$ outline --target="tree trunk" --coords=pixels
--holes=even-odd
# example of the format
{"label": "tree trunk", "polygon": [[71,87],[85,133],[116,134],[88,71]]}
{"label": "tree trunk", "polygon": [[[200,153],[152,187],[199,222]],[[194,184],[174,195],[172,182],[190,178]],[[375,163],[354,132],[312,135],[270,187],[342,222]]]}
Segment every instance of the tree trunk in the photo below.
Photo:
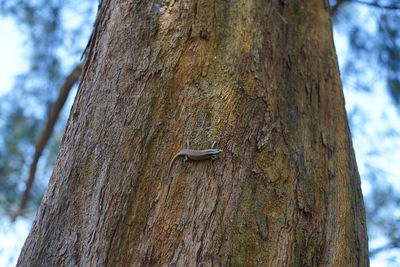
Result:
{"label": "tree trunk", "polygon": [[[46,193],[18,262],[19,266],[273,266],[369,266],[364,208],[357,169],[344,107],[344,101],[333,42],[329,10],[325,1],[204,0],[192,1],[118,1],[102,0],[89,49],[83,77],[68,123],[61,150]],[[167,173],[171,158],[185,146],[188,139],[191,149],[209,149],[215,141],[215,147],[223,150],[216,160],[192,161],[176,160],[168,178]]]}

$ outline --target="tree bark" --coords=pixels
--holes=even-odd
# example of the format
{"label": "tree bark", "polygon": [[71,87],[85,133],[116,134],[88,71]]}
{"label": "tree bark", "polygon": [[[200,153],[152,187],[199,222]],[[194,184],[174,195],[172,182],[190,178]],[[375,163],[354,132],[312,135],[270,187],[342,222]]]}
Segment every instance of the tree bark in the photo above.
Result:
{"label": "tree bark", "polygon": [[78,80],[82,71],[83,63],[79,63],[73,70],[66,78],[59,91],[57,98],[53,104],[51,109],[48,115],[47,120],[45,126],[35,147],[35,152],[31,163],[29,169],[29,175],[25,182],[25,189],[21,197],[21,200],[18,208],[12,216],[12,221],[15,221],[17,217],[22,215],[30,197],[30,191],[32,187],[35,177],[37,166],[44,150],[53,132],[55,124],[57,123],[60,113],[68,97],[69,93],[71,89]]}
{"label": "tree bark", "polygon": [[[344,106],[344,101],[332,36],[329,8],[324,1],[273,1],[251,0],[213,1],[118,1],[102,0],[90,46],[82,81],[68,123],[58,158],[48,188],[18,262],[19,266],[260,266],[369,266],[365,216],[359,178]],[[187,139],[192,149],[207,149],[214,143],[223,151],[215,161],[175,161],[170,177],[166,177],[171,157],[185,146]]]}

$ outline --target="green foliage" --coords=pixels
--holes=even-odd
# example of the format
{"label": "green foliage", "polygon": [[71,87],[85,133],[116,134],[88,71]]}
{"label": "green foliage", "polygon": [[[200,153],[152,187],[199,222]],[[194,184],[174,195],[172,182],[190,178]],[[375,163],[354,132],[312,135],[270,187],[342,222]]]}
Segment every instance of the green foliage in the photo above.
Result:
{"label": "green foliage", "polygon": [[0,215],[1,215],[9,211],[11,205],[14,204],[20,193],[18,186],[22,178],[26,171],[24,171],[24,166],[26,166],[26,157],[33,153],[26,148],[31,147],[36,132],[37,134],[37,120],[29,120],[20,107],[17,107],[8,114],[9,116],[5,123],[1,125],[0,129],[2,133],[2,137],[0,149],[0,205],[2,208],[0,211]]}

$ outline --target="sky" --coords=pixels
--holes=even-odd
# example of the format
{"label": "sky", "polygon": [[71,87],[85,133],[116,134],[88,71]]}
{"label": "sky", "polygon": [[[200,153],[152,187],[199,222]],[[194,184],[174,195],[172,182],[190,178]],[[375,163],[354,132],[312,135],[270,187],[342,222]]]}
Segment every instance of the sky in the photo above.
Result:
{"label": "sky", "polygon": [[2,38],[0,44],[0,60],[1,58],[0,66],[0,95],[8,91],[12,88],[14,81],[15,75],[23,72],[27,70],[27,62],[26,58],[27,54],[24,50],[24,38],[22,34],[18,29],[13,19],[8,17],[9,18],[0,17],[0,35]]}
{"label": "sky", "polygon": [[[400,164],[393,164],[393,162],[400,162],[400,114],[386,90],[384,82],[379,81],[373,84],[373,89],[369,91],[355,89],[344,83],[344,91],[346,108],[347,112],[358,110],[352,118],[352,122],[355,127],[352,128],[353,145],[355,150],[358,168],[361,175],[366,174],[368,165],[384,170],[387,180],[391,182],[400,193]],[[334,37],[339,63],[345,61],[346,54],[350,53],[347,48],[346,38],[335,31]],[[366,182],[362,184],[363,193],[368,194],[371,188]],[[382,135],[389,131],[398,133],[382,138]]]}
{"label": "sky", "polygon": [[[371,191],[371,186],[363,177],[369,176],[369,168],[372,167],[379,171],[378,174],[380,183],[391,183],[400,195],[400,116],[399,109],[394,105],[392,100],[387,91],[383,82],[379,81],[372,84],[373,88],[369,91],[362,90],[358,90],[351,85],[344,83],[345,106],[348,113],[352,111],[352,139],[358,167],[362,182],[361,182],[364,199]],[[371,259],[371,267],[377,267],[400,266],[400,249],[392,249],[378,255]],[[346,38],[335,31],[334,36],[339,63],[345,62],[346,54],[351,52],[348,50]],[[380,247],[387,243],[387,239],[382,237],[373,239],[369,236],[369,248],[371,249]],[[388,136],[388,132],[394,133]],[[394,213],[399,211],[393,210]]]}
{"label": "sky", "polygon": [[[384,171],[387,180],[392,183],[400,191],[400,144],[400,138],[399,133],[382,139],[381,134],[390,130],[400,133],[400,116],[387,93],[384,84],[377,83],[374,90],[367,92],[359,90],[347,90],[345,85],[346,110],[351,111],[357,108],[363,116],[353,116],[353,123],[356,127],[352,131],[353,143],[361,177],[367,174],[368,166],[373,166]],[[28,69],[24,42],[24,38],[12,18],[0,18],[0,34],[3,38],[0,47],[0,95],[12,90],[15,75],[22,73]],[[14,225],[6,218],[1,218],[0,224],[0,266],[14,266],[22,246],[29,232],[31,221],[20,217]],[[395,258],[396,262],[400,265],[399,251],[389,251],[375,258],[371,262],[372,267],[394,266],[391,258]],[[345,38],[335,33],[335,44],[338,52],[339,62],[343,62],[345,57],[348,52]],[[365,195],[371,190],[369,183],[363,182],[362,188]],[[378,239],[370,243],[371,248],[387,241]],[[372,109],[370,103],[374,103]]]}

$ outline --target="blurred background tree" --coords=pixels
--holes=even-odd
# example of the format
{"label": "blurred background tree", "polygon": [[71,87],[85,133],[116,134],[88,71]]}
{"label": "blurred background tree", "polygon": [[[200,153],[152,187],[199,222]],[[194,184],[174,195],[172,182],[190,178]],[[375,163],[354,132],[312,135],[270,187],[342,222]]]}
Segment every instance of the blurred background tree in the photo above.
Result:
{"label": "blurred background tree", "polygon": [[[354,0],[348,1],[339,0],[330,2],[335,31],[339,34],[346,37],[348,48],[344,55],[340,58],[341,76],[345,90],[355,97],[358,91],[364,94],[377,95],[388,98],[387,105],[391,105],[398,120],[400,101],[400,1],[368,0]],[[356,151],[360,149],[365,149],[364,153],[368,158],[363,159],[357,158],[363,185],[364,199],[366,207],[370,245],[370,255],[372,259],[382,252],[400,255],[400,202],[399,181],[395,181],[397,173],[391,173],[391,169],[382,166],[378,161],[384,159],[396,165],[395,161],[400,162],[400,153],[392,150],[400,149],[400,128],[395,126],[388,115],[389,112],[377,112],[379,124],[371,125],[368,110],[391,108],[381,106],[378,99],[367,102],[367,97],[362,104],[354,105],[347,110]],[[388,256],[387,260],[400,265],[400,256]],[[400,167],[396,167],[398,176]],[[350,96],[345,100],[351,102]],[[362,139],[362,144],[356,145]]]}
{"label": "blurred background tree", "polygon": [[[32,158],[35,152],[35,147],[45,127],[50,110],[58,96],[65,79],[80,61],[80,57],[90,35],[97,5],[97,1],[53,0],[49,1],[45,0],[0,0],[0,15],[13,17],[22,32],[26,35],[25,46],[29,60],[29,66],[27,71],[19,74],[12,90],[0,97],[0,130],[1,134],[0,141],[0,216],[10,215],[18,210],[18,203],[25,188],[25,179],[27,179]],[[24,214],[31,219],[34,215],[46,187],[48,178],[57,154],[69,108],[65,108],[61,114],[52,134],[40,159],[36,176],[39,178],[34,181],[27,207]]]}
{"label": "blurred background tree", "polygon": [[[89,38],[98,5],[98,1],[58,0],[0,0],[0,15],[4,17],[12,17],[26,37],[25,46],[29,60],[27,71],[19,73],[12,90],[0,96],[0,217],[10,217],[19,210],[20,200],[25,190],[25,184],[38,143],[43,137],[52,110],[66,79],[79,66],[81,56]],[[348,102],[352,102],[351,97],[355,91],[370,95],[378,92],[382,95],[390,96],[390,104],[397,110],[395,115],[399,118],[400,92],[400,1],[368,0],[330,0],[330,5],[336,36],[336,40],[341,67],[342,79]],[[347,105],[350,123],[357,154],[358,139],[372,144],[367,152],[368,159],[358,159],[362,179],[367,212],[371,257],[390,251],[400,252],[400,194],[388,171],[375,164],[376,156],[387,154],[387,150],[396,147],[391,142],[398,141],[400,136],[397,129],[386,123],[376,136],[371,134],[365,126],[369,116],[359,104]],[[67,101],[67,105],[62,111],[53,130],[49,134],[50,138],[46,144],[37,165],[36,178],[33,182],[29,200],[23,213],[24,217],[32,220],[45,190],[59,147],[67,117],[76,91],[76,84]],[[368,109],[380,109],[375,103],[364,103]],[[376,138],[384,139],[390,143],[376,142]],[[391,260],[400,264],[400,255]],[[389,118],[384,118],[382,122],[387,122]]]}

